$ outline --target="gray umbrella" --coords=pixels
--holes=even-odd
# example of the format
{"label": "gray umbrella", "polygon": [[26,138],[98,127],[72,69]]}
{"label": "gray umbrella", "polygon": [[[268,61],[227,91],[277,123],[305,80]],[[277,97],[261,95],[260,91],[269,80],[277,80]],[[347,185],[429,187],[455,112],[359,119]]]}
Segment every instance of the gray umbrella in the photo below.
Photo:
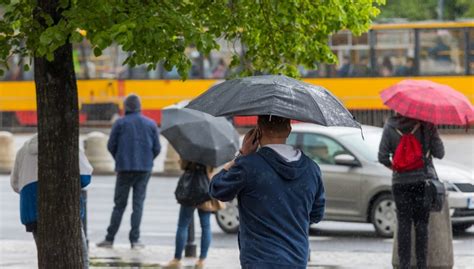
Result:
{"label": "gray umbrella", "polygon": [[199,111],[183,108],[171,108],[162,110],[162,117],[161,134],[167,138],[169,142],[176,150],[182,159],[216,167],[225,163],[233,159],[239,147],[239,135],[231,124],[224,118],[217,118],[208,114]]}
{"label": "gray umbrella", "polygon": [[288,118],[295,120],[314,123],[326,126],[343,126],[360,128],[359,124],[337,98],[324,88],[320,86],[313,85],[281,75],[266,75],[264,76],[256,76],[230,80],[214,86],[198,97],[189,103],[186,107],[208,113],[214,116],[242,116],[273,115]]}

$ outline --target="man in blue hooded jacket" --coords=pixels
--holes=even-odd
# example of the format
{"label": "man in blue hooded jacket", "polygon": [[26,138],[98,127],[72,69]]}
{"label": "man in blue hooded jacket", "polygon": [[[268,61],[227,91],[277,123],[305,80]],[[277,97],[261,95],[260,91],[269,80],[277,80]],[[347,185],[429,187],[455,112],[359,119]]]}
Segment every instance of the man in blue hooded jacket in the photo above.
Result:
{"label": "man in blue hooded jacket", "polygon": [[[237,196],[240,220],[239,241],[241,267],[245,269],[261,269],[306,268],[308,258],[309,240],[309,224],[318,222],[323,218],[325,202],[323,186],[320,169],[315,163],[302,152],[285,143],[287,138],[291,131],[290,119],[273,116],[259,116],[256,129],[249,131],[245,137],[239,157],[227,164],[223,170],[213,177],[210,186],[210,196],[222,201],[230,201]],[[261,149],[256,151],[259,144]]]}
{"label": "man in blue hooded jacket", "polygon": [[141,114],[141,103],[139,97],[134,94],[130,94],[124,101],[125,116],[116,121],[113,126],[108,143],[108,149],[115,160],[115,169],[117,173],[117,178],[115,187],[114,200],[115,205],[112,214],[110,223],[105,240],[97,244],[98,247],[112,247],[115,236],[118,231],[127,202],[130,189],[133,189],[133,210],[131,218],[131,229],[129,234],[129,238],[132,248],[142,248],[145,246],[139,241],[140,231],[140,226],[147,186],[151,173],[153,165],[153,160],[157,157],[160,152],[159,131],[155,122]]}

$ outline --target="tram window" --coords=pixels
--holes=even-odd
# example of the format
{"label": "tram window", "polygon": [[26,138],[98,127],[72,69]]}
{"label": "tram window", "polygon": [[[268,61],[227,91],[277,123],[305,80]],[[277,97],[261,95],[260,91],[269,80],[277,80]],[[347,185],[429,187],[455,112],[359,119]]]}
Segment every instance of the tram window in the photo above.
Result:
{"label": "tram window", "polygon": [[371,75],[371,70],[369,52],[368,34],[366,32],[360,36],[354,36],[348,31],[343,31],[336,34],[331,38],[331,46],[334,52],[337,56],[339,60],[338,66],[333,66],[326,72],[330,72],[331,76],[344,77],[366,77]]}
{"label": "tram window", "polygon": [[[188,79],[198,79],[203,77],[202,70],[202,60],[203,58],[199,52],[195,47],[188,47],[185,51],[186,54],[190,60],[192,65],[188,73]],[[171,71],[167,71],[163,68],[163,78],[166,79],[180,79],[180,76],[176,67],[173,67]]]}
{"label": "tram window", "polygon": [[14,55],[8,59],[8,70],[2,66],[4,73],[0,78],[1,81],[10,81],[21,80],[22,78],[22,73],[21,66],[19,66],[20,62],[20,58],[18,55]]}
{"label": "tram window", "polygon": [[178,71],[176,67],[173,67],[171,71],[166,71],[165,69],[164,74],[164,78],[167,79],[179,79],[180,77],[178,73]]}
{"label": "tram window", "polygon": [[219,43],[220,49],[216,51],[212,51],[207,57],[204,57],[203,61],[204,77],[206,78],[223,79],[232,76],[236,71],[235,69],[229,70],[229,66],[232,60],[233,55],[242,53],[242,47],[239,41],[229,42],[223,39],[219,39],[215,42]]}
{"label": "tram window", "polygon": [[367,77],[371,75],[371,69],[369,57],[369,50],[354,50],[350,51],[337,51],[335,52],[339,59],[339,66],[332,66],[328,71],[333,78],[334,76],[341,77]]}
{"label": "tram window", "polygon": [[462,29],[436,29],[432,30],[420,30],[420,75],[444,75],[463,74],[465,69],[464,60],[464,35]]}
{"label": "tram window", "polygon": [[86,79],[91,78],[90,70],[92,70],[94,66],[92,66],[92,62],[90,60],[90,50],[91,52],[90,46],[87,41],[84,40],[84,41],[78,44],[74,44],[73,49],[73,63],[76,76],[77,79]]}
{"label": "tram window", "polygon": [[203,58],[198,50],[194,47],[191,47],[187,48],[186,53],[191,61],[192,65],[188,75],[191,79],[195,78],[195,79],[204,77],[203,76],[202,71],[202,66]]}
{"label": "tram window", "polygon": [[470,43],[468,48],[469,54],[469,58],[470,74],[474,74],[474,29],[471,29],[469,32],[469,37]]}
{"label": "tram window", "polygon": [[298,69],[301,77],[305,78],[309,78],[326,77],[327,71],[327,65],[321,64],[317,64],[315,69],[308,69],[303,66],[298,66]]}
{"label": "tram window", "polygon": [[385,77],[392,76],[414,76],[416,73],[414,57],[415,41],[414,30],[408,29],[401,29],[399,30],[381,30],[375,31],[375,38],[376,40],[375,47],[376,68],[372,74]]}
{"label": "tram window", "polygon": [[101,55],[97,57],[94,54],[90,44],[86,39],[81,43],[74,45],[73,58],[74,67],[77,79],[114,79],[120,77],[124,77],[124,72],[126,72],[127,67],[122,65],[127,56],[127,53],[123,52],[119,46],[113,45],[103,50]]}
{"label": "tram window", "polygon": [[153,69],[148,71],[148,66],[144,64],[142,65],[136,66],[132,68],[128,67],[127,73],[128,73],[130,79],[141,80],[154,79],[158,79],[160,78],[160,74],[158,64],[157,66],[153,71]]}
{"label": "tram window", "polygon": [[[22,75],[21,79],[24,80],[30,81],[34,80],[34,64],[32,59],[31,61],[29,57],[25,57],[27,58],[23,58],[23,62],[22,65],[27,64],[29,65],[29,69],[28,71],[22,70]],[[23,68],[23,67],[24,66],[20,67]]]}

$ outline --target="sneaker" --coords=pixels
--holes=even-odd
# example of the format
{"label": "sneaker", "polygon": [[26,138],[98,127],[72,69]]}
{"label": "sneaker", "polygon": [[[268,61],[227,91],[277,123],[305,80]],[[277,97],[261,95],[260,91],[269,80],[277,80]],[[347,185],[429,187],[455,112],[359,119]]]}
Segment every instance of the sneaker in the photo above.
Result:
{"label": "sneaker", "polygon": [[176,259],[172,259],[174,260],[171,260],[168,264],[163,267],[163,268],[168,269],[179,269],[181,268],[181,264],[180,260]]}
{"label": "sneaker", "polygon": [[113,243],[112,241],[104,240],[96,244],[97,247],[106,248],[111,248],[113,247]]}
{"label": "sneaker", "polygon": [[145,248],[145,246],[141,241],[137,241],[135,242],[131,242],[131,248],[134,249],[141,249]]}
{"label": "sneaker", "polygon": [[199,259],[196,263],[194,268],[197,269],[203,269],[204,267],[205,260],[203,259]]}

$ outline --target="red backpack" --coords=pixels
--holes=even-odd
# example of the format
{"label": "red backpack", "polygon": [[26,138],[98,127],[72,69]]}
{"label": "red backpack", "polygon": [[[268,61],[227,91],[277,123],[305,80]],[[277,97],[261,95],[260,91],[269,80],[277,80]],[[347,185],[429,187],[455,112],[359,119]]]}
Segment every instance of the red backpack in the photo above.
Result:
{"label": "red backpack", "polygon": [[419,169],[424,167],[423,151],[421,144],[414,135],[415,131],[421,126],[418,122],[410,133],[404,134],[399,130],[395,128],[396,132],[401,135],[400,141],[395,151],[392,161],[392,169],[397,172],[406,172]]}

